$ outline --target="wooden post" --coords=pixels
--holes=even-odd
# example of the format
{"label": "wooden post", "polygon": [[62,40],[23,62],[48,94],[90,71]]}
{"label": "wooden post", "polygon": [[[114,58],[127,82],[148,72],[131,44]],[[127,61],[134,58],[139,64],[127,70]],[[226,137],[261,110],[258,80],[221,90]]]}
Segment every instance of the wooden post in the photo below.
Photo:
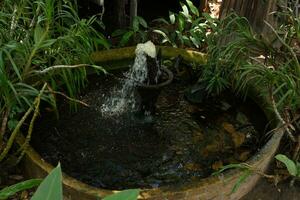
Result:
{"label": "wooden post", "polygon": [[132,26],[134,18],[137,16],[138,3],[137,0],[130,0],[130,23]]}
{"label": "wooden post", "polygon": [[200,0],[199,10],[201,13],[204,12],[209,12],[209,9],[208,0]]}
{"label": "wooden post", "polygon": [[227,0],[223,0],[221,8],[220,17],[221,19],[228,15],[230,12],[235,11],[238,15],[246,17],[253,28],[256,32],[266,36],[267,38],[271,31],[265,23],[265,21],[276,27],[277,23],[275,17],[272,13],[273,12],[277,10],[277,5],[279,2],[283,2],[287,0],[283,0],[280,1],[276,0]]}

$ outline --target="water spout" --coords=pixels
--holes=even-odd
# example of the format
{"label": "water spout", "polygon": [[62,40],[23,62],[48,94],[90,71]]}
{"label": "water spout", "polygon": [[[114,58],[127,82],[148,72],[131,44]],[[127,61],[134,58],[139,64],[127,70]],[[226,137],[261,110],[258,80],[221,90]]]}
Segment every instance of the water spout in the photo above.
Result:
{"label": "water spout", "polygon": [[[148,110],[149,106],[145,105],[143,98],[146,95],[141,95],[140,90],[141,86],[146,86],[159,84],[161,75],[162,75],[161,68],[161,62],[157,57],[161,58],[159,50],[157,54],[155,45],[150,41],[148,42],[137,45],[135,52],[136,55],[134,63],[130,70],[124,74],[125,78],[122,83],[122,87],[115,90],[107,100],[105,104],[102,105],[101,110],[103,115],[108,116],[119,115],[125,112],[132,112],[141,111],[145,113],[152,113],[152,111]],[[140,95],[136,95],[136,91],[138,91]],[[156,102],[157,96],[153,101]],[[146,101],[151,101],[150,99]]]}

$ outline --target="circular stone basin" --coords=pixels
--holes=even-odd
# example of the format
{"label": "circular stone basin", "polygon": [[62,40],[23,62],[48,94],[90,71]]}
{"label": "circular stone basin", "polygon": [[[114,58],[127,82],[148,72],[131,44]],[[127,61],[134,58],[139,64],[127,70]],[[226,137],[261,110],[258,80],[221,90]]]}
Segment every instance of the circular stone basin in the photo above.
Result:
{"label": "circular stone basin", "polygon": [[[111,117],[103,116],[100,109],[104,99],[116,83],[115,79],[94,77],[90,82],[91,86],[79,99],[86,102],[91,106],[79,108],[77,112],[70,113],[68,107],[63,105],[61,109],[62,114],[57,122],[51,115],[42,118],[36,129],[32,144],[42,156],[43,160],[32,148],[28,148],[25,169],[28,175],[32,177],[39,177],[50,171],[53,167],[44,160],[55,165],[60,160],[64,173],[64,179],[65,195],[75,199],[96,199],[114,193],[114,190],[139,187],[143,189],[140,195],[141,199],[218,199],[225,196],[234,199],[238,199],[248,192],[255,184],[259,177],[255,175],[250,176],[245,183],[240,186],[236,192],[231,194],[232,188],[242,173],[235,170],[230,170],[220,177],[202,178],[208,176],[223,165],[245,161],[260,170],[264,171],[274,154],[282,136],[282,132],[276,131],[266,145],[261,147],[264,129],[266,123],[263,112],[250,100],[244,103],[228,95],[223,97],[220,101],[211,102],[203,105],[192,105],[184,99],[183,92],[185,88],[183,82],[177,81],[163,89],[157,103],[157,115],[150,117],[142,117],[134,113],[127,113],[118,117]],[[256,95],[254,99],[265,112],[268,108],[265,99]],[[184,59],[189,60],[196,52],[183,51]],[[170,52],[165,53],[163,48],[163,55],[168,56]],[[272,113],[266,113],[270,120]],[[71,176],[83,182],[77,181],[69,176]],[[123,52],[119,48],[116,53]],[[128,48],[123,51],[128,53]],[[250,157],[253,153],[257,156]],[[172,52],[178,52],[177,48]],[[257,148],[261,149],[258,153]]]}

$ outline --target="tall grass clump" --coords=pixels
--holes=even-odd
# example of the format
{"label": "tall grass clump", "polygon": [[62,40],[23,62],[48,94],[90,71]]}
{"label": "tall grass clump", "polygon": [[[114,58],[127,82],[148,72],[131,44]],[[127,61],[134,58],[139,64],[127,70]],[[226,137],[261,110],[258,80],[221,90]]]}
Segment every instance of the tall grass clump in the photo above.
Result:
{"label": "tall grass clump", "polygon": [[295,136],[292,133],[295,128],[291,123],[297,121],[298,117],[297,111],[300,109],[300,67],[299,63],[300,53],[299,49],[300,39],[300,22],[299,17],[294,15],[289,9],[287,13],[277,13],[282,19],[283,23],[276,28],[269,23],[265,22],[269,30],[268,36],[254,32],[246,18],[240,17],[235,14],[230,15],[220,22],[219,29],[209,40],[208,51],[209,57],[208,62],[203,71],[202,75],[199,79],[200,86],[205,89],[208,94],[219,93],[229,88],[234,88],[237,93],[242,94],[246,94],[250,85],[260,89],[261,93],[269,98],[278,120],[279,120],[291,139],[296,142]]}
{"label": "tall grass clump", "polygon": [[[87,19],[79,19],[77,12],[76,1],[55,0],[4,0],[0,2],[0,161],[1,169],[6,166],[3,162],[14,163],[18,162],[24,153],[20,153],[26,148],[30,139],[35,121],[39,113],[39,106],[42,101],[49,103],[55,110],[56,106],[55,96],[60,94],[71,99],[86,84],[86,66],[90,66],[96,68],[100,68],[93,65],[89,55],[95,49],[95,41],[102,37],[92,26],[98,20],[94,17]],[[26,139],[24,143],[14,154],[11,152],[15,140],[22,127]]]}

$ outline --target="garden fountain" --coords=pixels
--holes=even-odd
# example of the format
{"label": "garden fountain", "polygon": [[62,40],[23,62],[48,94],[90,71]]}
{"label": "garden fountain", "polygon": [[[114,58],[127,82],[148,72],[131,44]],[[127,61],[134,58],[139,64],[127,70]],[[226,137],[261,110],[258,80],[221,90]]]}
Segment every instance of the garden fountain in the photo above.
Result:
{"label": "garden fountain", "polygon": [[117,115],[121,114],[125,112],[132,112],[136,111],[145,115],[154,114],[155,110],[155,104],[162,88],[163,87],[171,83],[173,76],[172,72],[168,69],[161,65],[161,53],[160,49],[157,54],[155,45],[151,41],[145,42],[147,43],[138,44],[135,51],[136,57],[133,65],[128,72],[125,73],[125,78],[122,84],[122,88],[117,88],[102,106],[102,111],[105,115],[110,116]]}
{"label": "garden fountain", "polygon": [[[252,119],[259,120],[257,116],[265,116],[257,106],[244,111],[243,104],[231,104],[237,102],[233,97],[227,101],[216,105],[212,102],[202,106],[194,105],[184,99],[184,91],[187,87],[176,77],[170,85],[173,75],[160,64],[160,53],[153,47],[151,53],[142,53],[141,59],[135,58],[138,51],[134,47],[110,50],[97,53],[99,60],[94,60],[104,63],[128,59],[129,63],[134,60],[135,64],[127,72],[123,73],[127,65],[121,73],[116,71],[113,76],[102,76],[92,75],[89,80],[90,84],[89,88],[80,96],[80,100],[90,105],[89,107],[80,107],[77,112],[69,112],[68,104],[61,104],[60,111],[61,115],[59,120],[52,114],[45,114],[35,129],[32,145],[39,153],[30,147],[25,166],[27,174],[32,177],[40,177],[53,166],[60,160],[64,173],[65,196],[71,195],[72,199],[96,199],[112,193],[116,190],[131,188],[142,188],[141,199],[218,199],[228,194],[232,199],[237,199],[249,191],[258,179],[256,175],[250,177],[245,185],[241,186],[237,193],[231,194],[231,189],[242,174],[238,171],[226,173],[222,179],[209,175],[223,164],[240,161],[249,158],[249,164],[263,171],[273,156],[282,134],[274,134],[268,143],[257,156],[250,157],[256,152],[256,146],[250,146],[259,132],[252,124]],[[162,58],[170,58],[181,55],[185,61],[203,64],[202,53],[166,47],[160,47]],[[139,73],[141,69],[132,74],[133,68],[137,67],[136,63],[141,63],[145,66],[154,66],[154,71],[162,73],[153,73],[150,69],[146,69],[148,76],[138,83],[135,73]],[[136,113],[150,114],[154,120],[149,123],[136,117]],[[152,105],[147,104],[144,95],[154,94],[153,88],[158,91],[157,95],[150,97]],[[131,83],[126,95],[122,91],[127,81]],[[262,108],[266,108],[265,100],[258,100]],[[150,42],[138,47],[148,46],[153,46]],[[109,112],[108,108],[115,108],[115,112]],[[115,92],[111,92],[112,88],[118,88]],[[253,95],[257,100],[260,95]],[[138,96],[141,100],[132,99]],[[157,78],[156,74],[162,75]],[[256,115],[251,117],[251,113]]]}

